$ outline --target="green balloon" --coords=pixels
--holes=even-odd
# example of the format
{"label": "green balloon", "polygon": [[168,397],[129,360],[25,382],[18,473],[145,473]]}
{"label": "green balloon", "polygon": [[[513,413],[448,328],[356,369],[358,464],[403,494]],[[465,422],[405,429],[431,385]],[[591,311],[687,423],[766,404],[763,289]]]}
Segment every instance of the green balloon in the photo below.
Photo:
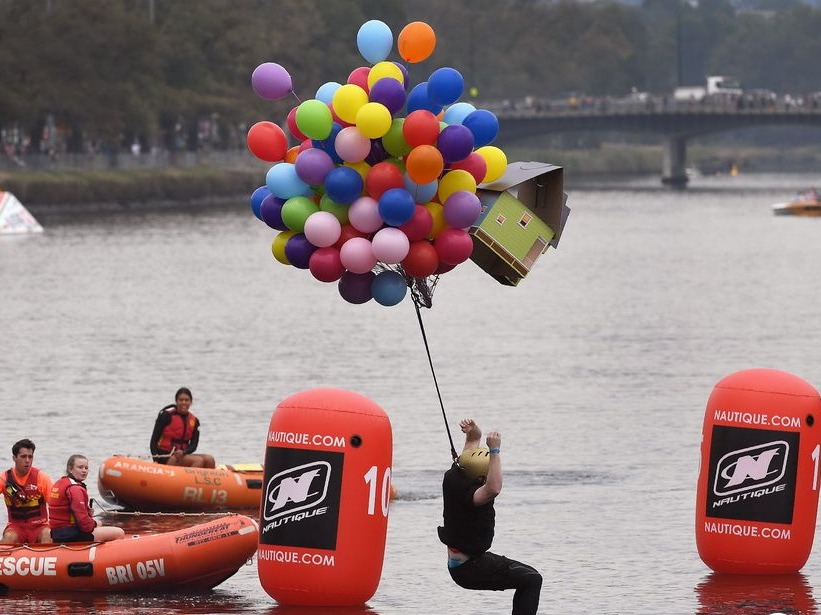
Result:
{"label": "green balloon", "polygon": [[312,200],[305,196],[295,196],[286,200],[281,209],[281,216],[284,224],[290,229],[298,233],[303,233],[305,222],[312,213],[319,211],[318,205]]}
{"label": "green balloon", "polygon": [[391,156],[399,158],[408,154],[413,149],[405,140],[402,130],[405,118],[397,118],[392,121],[391,126],[387,133],[382,138],[382,144],[384,148]]}
{"label": "green balloon", "polygon": [[328,212],[335,216],[339,220],[340,224],[344,225],[349,223],[349,205],[337,203],[325,194],[321,197],[319,206],[320,210]]}
{"label": "green balloon", "polygon": [[298,129],[306,136],[315,140],[324,140],[330,135],[333,125],[333,118],[329,107],[322,101],[315,99],[311,99],[303,102],[298,106],[295,115],[295,121]]}

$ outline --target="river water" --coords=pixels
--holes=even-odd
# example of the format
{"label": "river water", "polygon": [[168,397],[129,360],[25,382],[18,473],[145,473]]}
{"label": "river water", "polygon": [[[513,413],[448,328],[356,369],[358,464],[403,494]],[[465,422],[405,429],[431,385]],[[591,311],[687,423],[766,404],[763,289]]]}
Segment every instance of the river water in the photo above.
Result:
{"label": "river water", "polygon": [[[818,323],[821,220],[773,216],[769,206],[821,180],[821,176],[744,175],[695,179],[684,193],[662,189],[655,178],[567,185],[572,213],[558,251],[549,251],[517,288],[503,287],[469,262],[442,277],[424,322],[449,424],[457,438],[459,417],[472,416],[485,428],[501,430],[505,487],[497,503],[496,551],[534,565],[545,576],[540,613],[589,614],[816,613],[821,589],[821,557],[814,553],[798,577],[743,580],[714,577],[696,554],[694,509],[701,426],[708,396],[717,380],[738,370],[763,366],[790,371],[821,387],[821,328]],[[0,238],[0,413],[4,420],[0,459],[11,465],[10,444],[24,436],[37,442],[36,464],[56,478],[69,454],[82,451],[94,463],[114,453],[146,455],[154,416],[180,386],[190,386],[203,427],[200,448],[223,462],[262,462],[270,414],[282,399],[300,390],[328,386],[346,388],[370,397],[390,415],[394,438],[393,474],[398,497],[391,506],[382,580],[368,607],[338,611],[381,615],[509,612],[512,592],[467,592],[451,583],[435,529],[441,518],[440,480],[449,463],[449,444],[413,306],[408,300],[392,308],[344,303],[334,287],[274,261],[269,250],[273,232],[254,219],[244,201],[200,210],[40,214],[44,235]],[[195,596],[14,594],[1,598],[3,613],[287,613],[261,590],[254,562],[208,594]],[[112,517],[105,522],[155,531],[192,523],[197,519]]]}

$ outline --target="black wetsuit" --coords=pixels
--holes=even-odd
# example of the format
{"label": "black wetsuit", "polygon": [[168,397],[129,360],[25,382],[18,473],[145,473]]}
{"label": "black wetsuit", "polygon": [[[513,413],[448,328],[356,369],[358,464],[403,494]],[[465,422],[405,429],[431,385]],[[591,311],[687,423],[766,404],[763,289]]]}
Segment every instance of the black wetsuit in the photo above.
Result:
{"label": "black wetsuit", "polygon": [[461,552],[470,558],[463,563],[449,562],[448,569],[453,581],[463,588],[477,590],[498,590],[515,589],[512,615],[532,615],[537,613],[542,582],[542,577],[533,567],[488,551],[494,538],[495,516],[493,501],[477,507],[473,501],[474,492],[483,484],[481,479],[470,479],[455,463],[443,476],[444,526],[438,528],[440,540],[450,548]]}

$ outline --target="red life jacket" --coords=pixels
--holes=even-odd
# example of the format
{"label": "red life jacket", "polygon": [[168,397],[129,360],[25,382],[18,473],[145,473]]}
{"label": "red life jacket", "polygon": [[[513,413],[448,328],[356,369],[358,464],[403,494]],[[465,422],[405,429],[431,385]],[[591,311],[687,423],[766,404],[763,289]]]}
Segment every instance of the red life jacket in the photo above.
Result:
{"label": "red life jacket", "polygon": [[[92,519],[90,529],[84,528],[82,525],[88,526],[88,522],[80,524],[71,508],[71,501],[68,495],[68,489],[75,485],[80,486],[85,498],[86,508],[89,508],[89,518],[91,515],[91,510],[88,506],[88,497],[85,484],[70,476],[63,476],[54,483],[48,498],[49,524],[52,530],[60,528],[75,526],[82,531],[91,531],[95,525]],[[74,492],[76,497],[77,491],[75,488]]]}
{"label": "red life jacket", "polygon": [[171,416],[170,423],[164,428],[157,447],[163,451],[180,450],[185,450],[189,445],[194,433],[197,423],[197,417],[190,411],[185,415],[179,414],[175,408],[168,411]]}
{"label": "red life jacket", "polygon": [[9,521],[26,522],[35,524],[44,523],[48,518],[46,502],[46,494],[41,493],[38,485],[39,471],[32,466],[24,485],[18,484],[11,468],[6,473],[6,485],[3,493],[8,512]]}

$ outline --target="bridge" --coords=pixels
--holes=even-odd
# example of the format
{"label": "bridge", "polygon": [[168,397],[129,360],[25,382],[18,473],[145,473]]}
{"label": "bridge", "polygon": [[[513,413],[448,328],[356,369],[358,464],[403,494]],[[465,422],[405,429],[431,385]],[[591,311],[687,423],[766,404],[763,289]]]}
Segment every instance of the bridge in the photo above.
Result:
{"label": "bridge", "polygon": [[821,105],[816,99],[809,104],[742,108],[736,101],[712,102],[650,100],[615,103],[603,100],[598,103],[581,107],[563,106],[559,108],[530,101],[524,104],[499,103],[483,106],[495,113],[500,123],[500,134],[508,142],[539,135],[569,132],[597,131],[654,133],[664,138],[663,153],[662,183],[683,189],[687,183],[687,140],[701,135],[744,128],[775,125],[790,126],[800,125],[821,128]]}

